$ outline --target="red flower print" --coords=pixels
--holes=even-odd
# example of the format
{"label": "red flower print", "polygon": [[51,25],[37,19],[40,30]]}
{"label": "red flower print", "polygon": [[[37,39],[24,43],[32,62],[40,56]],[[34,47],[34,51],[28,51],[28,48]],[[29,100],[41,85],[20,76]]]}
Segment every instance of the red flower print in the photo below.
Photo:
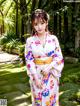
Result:
{"label": "red flower print", "polygon": [[27,67],[30,68],[31,67],[30,64],[27,64]]}
{"label": "red flower print", "polygon": [[41,58],[41,56],[36,57],[39,58]]}

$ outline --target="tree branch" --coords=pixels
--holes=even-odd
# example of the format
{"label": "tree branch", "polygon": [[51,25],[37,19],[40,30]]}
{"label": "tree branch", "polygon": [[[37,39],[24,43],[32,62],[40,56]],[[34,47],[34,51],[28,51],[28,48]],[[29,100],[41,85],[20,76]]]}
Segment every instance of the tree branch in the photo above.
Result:
{"label": "tree branch", "polygon": [[13,0],[16,4],[17,2],[20,7],[20,3],[18,2],[17,1],[17,0]]}
{"label": "tree branch", "polygon": [[4,15],[7,16],[8,12],[12,6],[13,2],[14,1],[12,1],[9,7]]}
{"label": "tree branch", "polygon": [[43,6],[42,5],[42,9],[48,4],[49,0],[47,0]]}
{"label": "tree branch", "polygon": [[6,1],[4,0],[2,0],[0,3],[0,5],[4,2]]}
{"label": "tree branch", "polygon": [[27,7],[31,1],[32,0],[29,0],[27,4]]}
{"label": "tree branch", "polygon": [[0,10],[1,15],[4,16],[3,12]]}

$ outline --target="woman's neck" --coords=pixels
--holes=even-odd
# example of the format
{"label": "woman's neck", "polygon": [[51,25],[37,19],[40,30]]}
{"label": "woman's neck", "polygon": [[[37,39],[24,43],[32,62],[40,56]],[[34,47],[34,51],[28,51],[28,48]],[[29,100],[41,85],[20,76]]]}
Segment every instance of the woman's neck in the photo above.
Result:
{"label": "woman's neck", "polygon": [[46,43],[47,32],[43,33],[45,34],[41,34],[37,35],[38,38],[43,47],[43,49]]}
{"label": "woman's neck", "polygon": [[46,36],[47,32],[45,32],[41,34],[36,35],[40,38],[41,39],[42,39]]}

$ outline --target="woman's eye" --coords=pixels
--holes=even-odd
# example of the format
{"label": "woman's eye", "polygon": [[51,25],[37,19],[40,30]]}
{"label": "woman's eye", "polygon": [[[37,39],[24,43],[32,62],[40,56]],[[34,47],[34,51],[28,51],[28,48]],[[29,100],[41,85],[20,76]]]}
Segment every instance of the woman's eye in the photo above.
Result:
{"label": "woman's eye", "polygon": [[35,23],[34,26],[37,26],[39,24]]}
{"label": "woman's eye", "polygon": [[44,22],[41,22],[41,24],[44,24]]}

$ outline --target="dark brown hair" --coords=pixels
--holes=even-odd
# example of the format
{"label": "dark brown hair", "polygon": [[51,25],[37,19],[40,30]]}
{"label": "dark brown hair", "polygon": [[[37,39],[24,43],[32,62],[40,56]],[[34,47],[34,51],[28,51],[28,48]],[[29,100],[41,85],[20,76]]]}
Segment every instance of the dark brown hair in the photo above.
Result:
{"label": "dark brown hair", "polygon": [[[49,18],[49,14],[48,16],[47,12],[43,11],[45,10],[40,9],[36,9],[36,10],[32,12],[31,19],[32,27],[35,20],[35,19],[39,19],[37,20],[42,19],[43,22],[48,22]],[[35,31],[33,29],[33,34],[35,34]],[[47,27],[47,29],[48,29],[48,28]]]}

